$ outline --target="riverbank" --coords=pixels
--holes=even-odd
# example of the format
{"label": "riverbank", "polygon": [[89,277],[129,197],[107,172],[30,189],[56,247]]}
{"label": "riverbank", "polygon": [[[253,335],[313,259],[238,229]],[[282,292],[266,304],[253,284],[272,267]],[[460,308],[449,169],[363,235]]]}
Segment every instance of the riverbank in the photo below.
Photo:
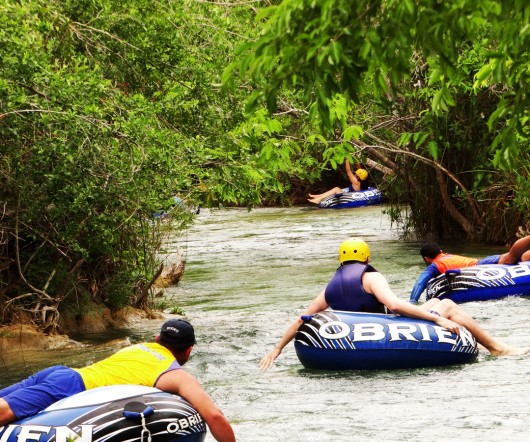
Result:
{"label": "riverbank", "polygon": [[61,329],[56,333],[44,333],[35,326],[26,322],[22,322],[5,326],[0,326],[0,353],[6,357],[25,350],[51,350],[81,347],[84,345],[70,338],[73,334],[100,332],[117,328],[125,328],[133,326],[141,321],[165,318],[162,312],[142,310],[128,307],[112,313],[109,309],[103,308],[94,311],[82,318],[61,320]]}
{"label": "riverbank", "polygon": [[4,326],[0,327],[0,350],[4,358],[10,354],[26,350],[51,350],[65,348],[72,348],[77,346],[81,346],[81,344],[71,339],[67,335],[61,334],[46,334],[37,330],[37,328],[29,324],[13,324],[15,325]]}

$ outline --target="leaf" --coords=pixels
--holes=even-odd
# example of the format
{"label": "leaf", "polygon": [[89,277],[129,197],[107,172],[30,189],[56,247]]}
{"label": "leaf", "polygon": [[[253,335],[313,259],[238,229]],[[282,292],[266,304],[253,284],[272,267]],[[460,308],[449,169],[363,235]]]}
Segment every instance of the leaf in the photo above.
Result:
{"label": "leaf", "polygon": [[433,159],[437,160],[439,156],[439,151],[437,143],[435,141],[431,141],[427,144],[427,148],[429,152]]}
{"label": "leaf", "polygon": [[341,60],[341,57],[343,53],[342,46],[339,42],[335,41],[331,44],[332,53],[335,64],[339,64]]}
{"label": "leaf", "polygon": [[438,68],[434,68],[431,72],[429,77],[428,84],[430,86],[431,86],[437,83],[441,80],[442,77],[442,73],[440,69]]}
{"label": "leaf", "polygon": [[414,4],[412,0],[404,0],[404,3],[410,15],[413,15],[415,11],[415,9]]}
{"label": "leaf", "polygon": [[362,127],[357,125],[353,125],[346,128],[343,135],[343,140],[346,141],[350,141],[352,137],[358,140],[362,137],[363,133],[363,131]]}
{"label": "leaf", "polygon": [[309,136],[307,138],[310,143],[315,144],[317,140],[323,143],[323,144],[327,144],[327,141],[322,134],[313,134]]}
{"label": "leaf", "polygon": [[476,90],[477,89],[486,85],[486,81],[485,80],[491,76],[492,72],[492,67],[491,63],[483,66],[482,67],[475,75],[475,81],[473,86]]}
{"label": "leaf", "polygon": [[404,146],[409,143],[413,135],[412,133],[408,132],[403,132],[400,136],[398,140],[398,145],[400,146]]}
{"label": "leaf", "polygon": [[433,112],[437,113],[438,112],[440,108],[440,104],[443,96],[443,91],[444,90],[440,89],[436,91],[433,97],[431,105]]}

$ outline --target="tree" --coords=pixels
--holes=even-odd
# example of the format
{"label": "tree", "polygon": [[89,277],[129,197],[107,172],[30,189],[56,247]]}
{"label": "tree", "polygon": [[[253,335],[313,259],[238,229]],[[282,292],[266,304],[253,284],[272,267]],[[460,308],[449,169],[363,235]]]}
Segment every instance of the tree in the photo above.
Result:
{"label": "tree", "polygon": [[[246,92],[243,88],[220,94],[222,70],[236,45],[256,31],[250,25],[253,12],[249,7],[230,7],[193,1],[169,2],[139,0],[7,1],[0,5],[0,56],[2,60],[0,83],[0,191],[2,205],[0,215],[0,322],[6,322],[23,313],[44,329],[54,330],[59,324],[59,312],[82,316],[89,302],[103,303],[114,310],[126,305],[149,306],[149,289],[160,268],[158,252],[168,231],[177,232],[191,223],[194,214],[174,203],[173,196],[177,194],[190,205],[257,204],[262,194],[279,186],[274,174],[260,168],[254,147],[243,151],[229,132],[244,121],[242,105]],[[152,215],[162,210],[173,214],[168,225]]]}
{"label": "tree", "polygon": [[[301,92],[309,105],[312,119],[318,122],[328,138],[335,139],[338,131],[347,143],[353,132],[359,134],[352,152],[369,152],[373,158],[391,165],[414,165],[407,177],[402,177],[399,187],[409,195],[417,191],[425,202],[432,182],[432,173],[415,164],[419,161],[435,171],[437,183],[434,204],[445,208],[444,216],[433,217],[433,212],[425,211],[414,219],[414,227],[422,234],[445,236],[456,231],[449,224],[435,226],[424,215],[441,220],[449,218],[470,238],[487,237],[490,231],[484,215],[488,213],[481,201],[490,188],[492,167],[510,171],[509,176],[493,195],[514,194],[510,201],[521,213],[529,208],[525,191],[528,187],[527,160],[528,131],[526,125],[529,98],[527,92],[529,57],[529,6],[522,0],[488,0],[478,3],[468,0],[441,2],[434,0],[361,0],[353,4],[346,0],[287,0],[264,11],[259,19],[267,20],[260,38],[241,47],[242,59],[228,67],[227,75],[238,70],[240,76],[249,75],[257,84],[248,103],[250,110],[264,102],[272,112],[284,90]],[[459,135],[466,135],[460,109],[474,110],[465,120],[484,122],[474,126],[481,131],[470,137],[454,140],[447,134],[452,128]],[[348,118],[335,119],[338,96],[351,104]],[[373,121],[381,110],[386,110],[385,125]],[[511,225],[507,229],[499,229],[496,239],[507,233],[513,235],[515,226]],[[474,160],[450,164],[456,155]],[[477,141],[488,144],[480,146],[481,154],[475,155]],[[466,168],[471,165],[481,169],[474,174]],[[341,148],[338,157],[348,153]],[[369,126],[372,121],[379,134]],[[411,208],[418,214],[418,206]]]}

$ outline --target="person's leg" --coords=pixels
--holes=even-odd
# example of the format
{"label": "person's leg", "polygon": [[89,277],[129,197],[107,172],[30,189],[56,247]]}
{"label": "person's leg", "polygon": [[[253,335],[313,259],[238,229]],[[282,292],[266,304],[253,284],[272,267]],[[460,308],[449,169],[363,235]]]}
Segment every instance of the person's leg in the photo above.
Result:
{"label": "person's leg", "polygon": [[312,198],[324,198],[331,195],[338,193],[342,193],[342,189],[338,188],[339,187],[335,187],[323,193],[319,194],[310,194],[308,195]]}
{"label": "person's leg", "polygon": [[528,353],[529,347],[522,348],[509,346],[497,340],[490,335],[468,314],[459,306],[449,299],[439,300],[430,299],[419,308],[436,311],[442,316],[455,322],[466,328],[469,332],[473,334],[478,343],[485,347],[491,354],[496,356],[515,355],[520,355]]}
{"label": "person's leg", "polygon": [[4,425],[17,419],[17,418],[8,402],[2,398],[7,397],[16,392],[35,385],[48,374],[55,369],[55,367],[51,367],[34,374],[23,380],[17,383],[0,390],[0,425]]}
{"label": "person's leg", "polygon": [[4,397],[15,391],[25,388],[33,386],[40,382],[43,379],[56,370],[58,366],[53,366],[42,370],[36,373],[17,383],[0,390],[0,398]]}
{"label": "person's leg", "polygon": [[318,204],[325,198],[333,195],[342,193],[342,189],[337,187],[334,188],[326,192],[319,195],[313,195],[309,194],[310,198],[309,197],[308,201],[315,204]]}
{"label": "person's leg", "polygon": [[63,366],[55,366],[39,372],[14,386],[2,390],[2,392],[10,390],[8,394],[3,394],[0,403],[0,426],[18,419],[22,419],[35,414],[41,411],[59,400],[85,390],[81,376],[77,372],[70,368]]}
{"label": "person's leg", "polygon": [[[530,255],[524,253],[530,250],[530,235],[516,240],[510,249],[507,253],[501,255],[499,260],[499,264],[514,264],[522,260],[526,260],[530,259]],[[523,259],[523,255],[526,256],[524,257],[529,259]]]}
{"label": "person's leg", "polygon": [[431,310],[433,306],[437,305],[441,300],[438,298],[432,298],[428,300],[420,306],[419,307],[425,310]]}

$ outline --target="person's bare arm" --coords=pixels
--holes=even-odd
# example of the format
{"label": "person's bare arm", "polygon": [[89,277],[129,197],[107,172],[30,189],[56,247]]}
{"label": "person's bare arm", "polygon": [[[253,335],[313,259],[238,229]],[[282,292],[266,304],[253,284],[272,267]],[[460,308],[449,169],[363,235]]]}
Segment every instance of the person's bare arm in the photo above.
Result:
{"label": "person's bare arm", "polygon": [[352,172],[350,164],[348,160],[346,158],[345,163],[345,169],[350,182],[352,186],[355,191],[360,191],[361,189],[361,183],[357,176]]}
{"label": "person's bare arm", "polygon": [[202,388],[198,382],[193,376],[182,369],[165,372],[158,380],[155,387],[161,390],[179,395],[188,401],[197,411],[208,426],[215,439],[220,442],[235,442],[235,436],[232,427],[224,415],[209,396]]}
{"label": "person's bare arm", "polygon": [[[301,318],[299,316],[289,327],[286,331],[277,345],[260,361],[259,366],[261,370],[265,371],[272,367],[276,359],[281,353],[284,347],[295,338],[298,329],[302,322]],[[323,290],[313,301],[308,308],[304,311],[303,315],[311,315],[324,310],[329,307],[325,300],[325,293]]]}
{"label": "person's bare arm", "polygon": [[363,287],[367,292],[372,294],[391,311],[404,316],[432,321],[456,334],[460,334],[459,324],[452,321],[441,316],[436,315],[409,303],[399,299],[391,289],[385,277],[381,274],[377,272],[366,272],[363,276]]}

